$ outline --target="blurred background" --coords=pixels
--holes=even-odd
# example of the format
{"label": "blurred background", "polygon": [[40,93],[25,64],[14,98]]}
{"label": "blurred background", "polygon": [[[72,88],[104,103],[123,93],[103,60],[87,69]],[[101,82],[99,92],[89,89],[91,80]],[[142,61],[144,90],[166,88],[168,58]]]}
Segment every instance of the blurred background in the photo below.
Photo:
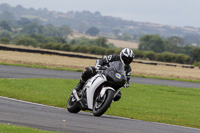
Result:
{"label": "blurred background", "polygon": [[0,5],[0,44],[9,44],[22,45],[50,49],[85,53],[102,55],[107,54],[118,54],[121,48],[128,47],[133,48],[136,54],[136,58],[140,59],[169,62],[187,64],[200,66],[200,19],[198,16],[200,1],[196,0],[178,0],[174,1],[170,0],[166,1],[154,0],[147,1],[143,0],[138,1],[136,0],[111,0],[107,1],[103,0],[83,0],[72,0],[74,1],[59,0],[55,1],[51,0],[40,0],[40,2],[21,0],[1,0]]}

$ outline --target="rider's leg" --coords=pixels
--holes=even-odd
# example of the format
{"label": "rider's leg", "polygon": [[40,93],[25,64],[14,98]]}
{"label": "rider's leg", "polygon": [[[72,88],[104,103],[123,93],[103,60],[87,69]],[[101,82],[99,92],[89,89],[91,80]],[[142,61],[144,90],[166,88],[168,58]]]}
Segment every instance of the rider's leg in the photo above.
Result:
{"label": "rider's leg", "polygon": [[82,90],[83,87],[86,81],[90,78],[96,74],[96,70],[95,67],[86,67],[81,76],[81,78],[78,84],[75,88],[75,90],[79,91]]}
{"label": "rider's leg", "polygon": [[83,87],[85,82],[81,79],[80,80],[78,84],[75,88],[75,90],[79,92]]}

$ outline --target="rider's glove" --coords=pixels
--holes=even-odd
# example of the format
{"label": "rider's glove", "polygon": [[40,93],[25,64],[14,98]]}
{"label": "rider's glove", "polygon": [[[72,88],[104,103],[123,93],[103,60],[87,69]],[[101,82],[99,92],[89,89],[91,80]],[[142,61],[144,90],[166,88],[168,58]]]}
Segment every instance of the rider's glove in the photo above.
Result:
{"label": "rider's glove", "polygon": [[99,65],[97,65],[95,66],[96,70],[100,70],[101,66]]}
{"label": "rider's glove", "polygon": [[105,70],[109,67],[107,66],[101,66],[100,68],[101,70]]}
{"label": "rider's glove", "polygon": [[126,88],[128,88],[130,85],[127,81],[124,86]]}

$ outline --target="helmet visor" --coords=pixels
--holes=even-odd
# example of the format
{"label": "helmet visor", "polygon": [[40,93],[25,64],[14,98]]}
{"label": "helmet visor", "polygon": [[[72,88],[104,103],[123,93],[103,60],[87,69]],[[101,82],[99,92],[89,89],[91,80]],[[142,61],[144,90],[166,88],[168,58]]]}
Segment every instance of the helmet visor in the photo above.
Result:
{"label": "helmet visor", "polygon": [[133,60],[133,57],[129,57],[123,56],[122,59],[123,60],[125,65],[129,65]]}

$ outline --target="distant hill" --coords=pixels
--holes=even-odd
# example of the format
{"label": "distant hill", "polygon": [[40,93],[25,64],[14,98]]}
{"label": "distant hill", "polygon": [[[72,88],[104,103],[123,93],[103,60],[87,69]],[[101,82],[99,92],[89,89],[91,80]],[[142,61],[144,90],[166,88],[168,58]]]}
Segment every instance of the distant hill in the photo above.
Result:
{"label": "distant hill", "polygon": [[125,35],[129,36],[129,40],[133,40],[137,41],[140,37],[146,34],[158,34],[165,38],[172,36],[178,36],[184,38],[185,42],[191,44],[200,45],[200,28],[190,27],[179,27],[167,25],[162,25],[153,23],[145,22],[140,22],[124,20],[120,18],[108,16],[102,16],[100,12],[95,12],[93,13],[89,11],[81,11],[83,12],[71,11],[65,13],[53,11],[49,11],[48,9],[38,9],[38,10],[31,8],[27,9],[19,5],[15,7],[13,7],[7,4],[0,4],[0,21],[6,18],[10,21],[26,19],[36,22],[40,24],[52,24],[57,26],[66,25],[70,26],[72,29],[77,31],[81,33],[85,33],[90,27],[94,26],[100,30],[100,35],[112,38],[119,38],[119,36]]}
{"label": "distant hill", "polygon": [[[128,47],[129,48],[138,49],[138,45],[140,45],[136,42],[132,41],[127,41],[112,39],[107,39],[108,41],[108,43],[110,43],[119,48],[123,48]],[[88,35],[75,32],[74,32],[72,36],[69,36],[69,39],[80,38],[80,37],[84,37],[92,39],[96,39],[98,37],[93,37]]]}

